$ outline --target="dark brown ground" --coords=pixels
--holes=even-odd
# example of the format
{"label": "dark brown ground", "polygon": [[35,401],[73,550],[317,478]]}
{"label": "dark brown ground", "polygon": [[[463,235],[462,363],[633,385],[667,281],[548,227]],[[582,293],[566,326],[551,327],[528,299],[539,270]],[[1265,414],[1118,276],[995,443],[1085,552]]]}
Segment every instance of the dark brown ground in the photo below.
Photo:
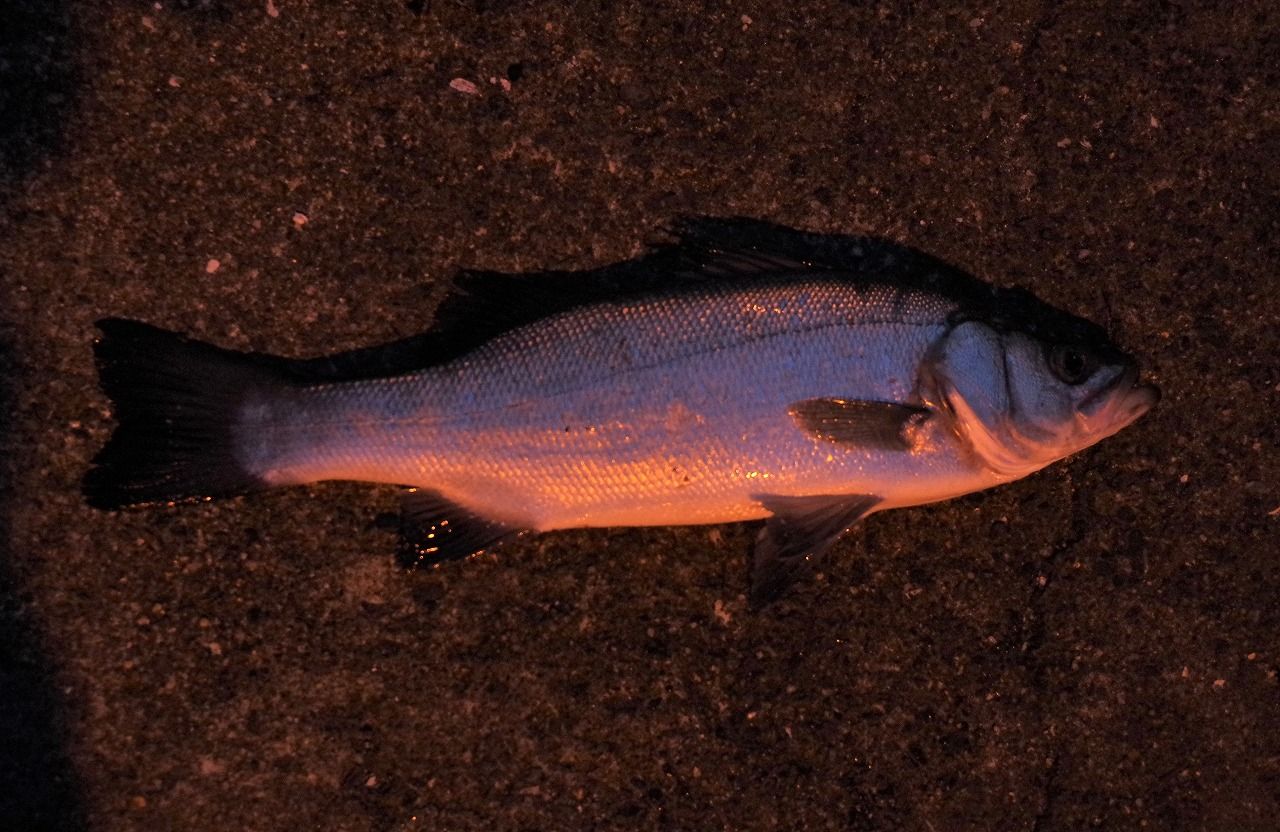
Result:
{"label": "dark brown ground", "polygon": [[[0,578],[0,828],[105,830],[710,829],[1273,830],[1280,819],[1280,427],[1277,85],[1280,8],[1268,0],[1233,3],[1015,3],[935,13],[925,3],[771,4],[415,2],[35,2],[0,10],[0,362],[4,401]],[[429,320],[428,291],[459,265],[515,270],[592,265],[626,257],[676,214],[752,215],[811,230],[872,233],[906,243],[1114,326],[1166,392],[1160,408],[1126,433],[1022,483],[941,505],[877,516],[840,548],[826,576],[760,615],[743,601],[749,529],[731,527],[558,533],[436,572],[404,574],[392,564],[393,536],[372,522],[394,505],[394,490],[333,485],[194,507],[111,515],[84,507],[77,482],[111,426],[91,365],[92,320],[110,314],[141,318],[232,346],[306,356],[416,332]]]}

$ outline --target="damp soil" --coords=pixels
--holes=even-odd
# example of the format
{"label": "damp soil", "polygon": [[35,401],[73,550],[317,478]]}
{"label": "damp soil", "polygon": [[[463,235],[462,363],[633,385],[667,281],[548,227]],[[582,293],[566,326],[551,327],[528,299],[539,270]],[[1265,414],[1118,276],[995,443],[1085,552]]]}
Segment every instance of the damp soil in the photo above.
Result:
{"label": "damp soil", "polygon": [[[968,11],[909,3],[698,4],[119,0],[90,4],[17,2],[0,14],[0,802],[4,828],[124,830],[811,829],[1272,829],[1280,812],[1280,420],[1280,312],[1276,154],[1280,17],[1275,4],[1021,3]],[[393,560],[395,490],[335,483],[201,505],[112,513],[86,507],[78,483],[113,424],[91,362],[95,318],[134,317],[232,347],[307,357],[419,333],[455,269],[579,269],[635,256],[663,225],[682,215],[747,216],[820,232],[865,234],[901,243],[1108,325],[1165,393],[1159,407],[1128,431],[1019,483],[943,504],[877,515],[837,547],[823,574],[762,612],[748,607],[746,555],[755,530],[737,526],[559,532],[465,561],[407,574]]]}

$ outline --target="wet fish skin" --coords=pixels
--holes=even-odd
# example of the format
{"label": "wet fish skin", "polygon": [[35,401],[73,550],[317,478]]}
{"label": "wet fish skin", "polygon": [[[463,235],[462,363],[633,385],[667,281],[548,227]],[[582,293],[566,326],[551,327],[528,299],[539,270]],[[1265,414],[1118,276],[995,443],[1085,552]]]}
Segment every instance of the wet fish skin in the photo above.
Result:
{"label": "wet fish skin", "polygon": [[[1120,430],[1156,403],[1156,388],[1137,384],[1136,364],[1092,324],[1041,304],[1023,293],[988,290],[965,276],[948,283],[797,260],[766,248],[738,248],[703,239],[692,280],[658,281],[615,297],[600,294],[510,326],[403,373],[358,372],[391,364],[375,351],[331,362],[341,373],[308,362],[234,353],[129,321],[107,320],[96,348],[104,389],[115,402],[120,426],[85,480],[89,501],[103,507],[229,494],[336,478],[416,486],[404,499],[403,552],[429,560],[464,555],[522,532],[589,526],[692,524],[767,519],[757,544],[752,598],[774,598],[851,525],[874,511],[942,500],[1017,479]],[[503,276],[472,287],[511,293],[520,285]],[[499,300],[487,308],[500,318],[508,313]],[[555,296],[557,278],[539,281]]]}
{"label": "wet fish skin", "polygon": [[728,522],[767,516],[755,494],[877,493],[896,506],[950,497],[992,484],[983,472],[971,469],[934,426],[926,453],[884,452],[817,441],[797,427],[787,409],[796,402],[834,394],[867,401],[919,401],[917,368],[953,310],[938,298],[878,288],[866,292],[829,279],[588,307],[506,335],[456,362],[397,379],[308,388],[255,405],[242,421],[245,465],[272,486],[336,478],[428,486],[461,505],[519,528],[541,531],[570,527]]}

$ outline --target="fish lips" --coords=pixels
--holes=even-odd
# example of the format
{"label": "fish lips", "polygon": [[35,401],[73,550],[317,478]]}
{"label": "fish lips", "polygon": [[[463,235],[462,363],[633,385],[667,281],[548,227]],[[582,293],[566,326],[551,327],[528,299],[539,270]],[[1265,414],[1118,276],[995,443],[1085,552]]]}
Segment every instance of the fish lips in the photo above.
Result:
{"label": "fish lips", "polygon": [[1151,383],[1138,384],[1139,369],[1136,363],[1129,363],[1116,371],[1110,380],[1084,399],[1078,406],[1080,414],[1091,421],[1101,418],[1118,423],[1116,428],[1126,426],[1142,416],[1158,403],[1161,397],[1160,389]]}

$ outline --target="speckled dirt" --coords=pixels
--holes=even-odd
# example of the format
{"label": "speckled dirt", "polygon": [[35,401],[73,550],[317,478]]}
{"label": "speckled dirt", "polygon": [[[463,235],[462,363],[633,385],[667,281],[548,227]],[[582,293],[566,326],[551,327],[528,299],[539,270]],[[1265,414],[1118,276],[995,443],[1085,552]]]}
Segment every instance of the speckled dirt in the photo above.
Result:
{"label": "speckled dirt", "polygon": [[[870,830],[1274,829],[1280,813],[1280,366],[1277,226],[1280,11],[1274,3],[1025,2],[931,12],[927,3],[540,3],[429,0],[61,3],[17,0],[0,16],[0,828],[83,830],[849,829]],[[1016,485],[945,504],[879,515],[839,548],[827,574],[761,614],[744,603],[749,529],[737,527],[561,532],[430,573],[399,572],[380,515],[394,506],[394,491],[336,484],[202,506],[111,515],[86,508],[77,483],[111,426],[91,365],[92,320],[107,314],[140,318],[231,346],[307,356],[413,333],[428,323],[432,293],[457,265],[515,270],[593,265],[630,256],[676,214],[747,215],[819,231],[868,233],[900,241],[1114,326],[1165,391],[1160,408],[1123,435]]]}

